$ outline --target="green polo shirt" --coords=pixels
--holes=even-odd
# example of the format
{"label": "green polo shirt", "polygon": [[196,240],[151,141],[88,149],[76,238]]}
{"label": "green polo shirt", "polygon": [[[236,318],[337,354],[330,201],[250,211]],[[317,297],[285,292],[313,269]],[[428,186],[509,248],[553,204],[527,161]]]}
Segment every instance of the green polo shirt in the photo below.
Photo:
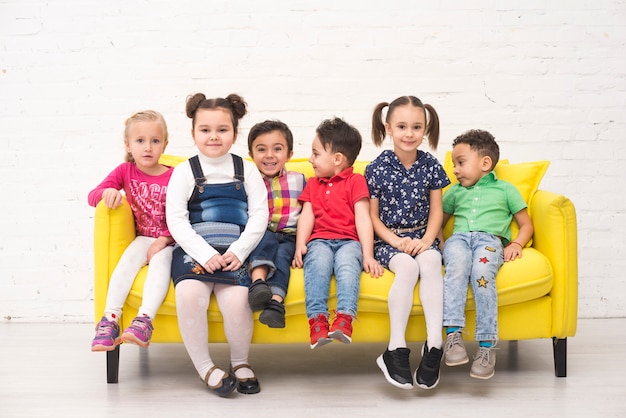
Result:
{"label": "green polo shirt", "polygon": [[487,232],[501,237],[506,245],[511,239],[510,225],[514,214],[527,207],[521,195],[514,185],[504,180],[498,180],[493,170],[481,178],[474,186],[464,187],[457,183],[450,188],[443,196],[443,213],[454,215],[454,232]]}

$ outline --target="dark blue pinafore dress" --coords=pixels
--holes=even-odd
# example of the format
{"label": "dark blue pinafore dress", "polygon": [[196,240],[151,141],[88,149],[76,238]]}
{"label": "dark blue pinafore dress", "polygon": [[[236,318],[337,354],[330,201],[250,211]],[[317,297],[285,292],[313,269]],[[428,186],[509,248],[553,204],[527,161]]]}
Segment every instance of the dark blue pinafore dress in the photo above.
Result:
{"label": "dark blue pinafore dress", "polygon": [[[191,157],[189,161],[195,180],[195,187],[188,204],[189,217],[192,228],[222,255],[233,242],[238,239],[248,220],[247,199],[244,184],[243,160],[238,155],[232,155],[235,173],[233,182],[217,184],[207,184],[197,156]],[[247,262],[242,259],[242,267],[236,271],[223,271],[219,270],[211,274],[206,271],[202,265],[188,255],[180,246],[176,245],[173,253],[172,270],[172,277],[175,285],[184,279],[189,279],[226,284],[248,286],[250,280],[247,270]]]}

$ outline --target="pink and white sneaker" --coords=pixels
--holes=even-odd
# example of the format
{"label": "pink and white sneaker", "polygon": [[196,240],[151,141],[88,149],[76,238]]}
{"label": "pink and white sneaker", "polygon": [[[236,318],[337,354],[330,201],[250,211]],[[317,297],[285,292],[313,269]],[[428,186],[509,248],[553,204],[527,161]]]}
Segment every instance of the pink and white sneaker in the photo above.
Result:
{"label": "pink and white sneaker", "polygon": [[149,345],[153,329],[152,320],[146,316],[139,316],[134,318],[129,327],[124,330],[121,337],[123,342],[135,344],[145,348]]}

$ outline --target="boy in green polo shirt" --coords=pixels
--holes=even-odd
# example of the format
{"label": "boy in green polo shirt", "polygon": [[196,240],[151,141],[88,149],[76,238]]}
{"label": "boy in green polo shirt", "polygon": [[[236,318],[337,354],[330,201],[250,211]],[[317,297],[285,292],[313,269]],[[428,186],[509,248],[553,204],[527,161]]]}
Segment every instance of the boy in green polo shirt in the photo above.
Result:
{"label": "boy in green polo shirt", "polygon": [[[493,170],[499,159],[499,148],[494,138],[488,131],[470,130],[453,140],[452,160],[454,165],[454,173],[459,182],[451,187],[443,196],[444,227],[451,215],[455,215],[453,233],[444,244],[443,259],[445,268],[444,285],[444,315],[443,324],[446,329],[447,338],[444,350],[446,365],[453,366],[464,364],[469,361],[462,339],[462,329],[465,325],[465,308],[469,281],[471,286],[476,308],[476,327],[475,338],[480,344],[469,373],[473,378],[490,379],[495,373],[495,354],[493,348],[498,340],[496,274],[503,263],[522,257],[522,249],[533,235],[533,226],[527,210],[527,206],[519,192],[512,184],[497,178]],[[510,226],[513,217],[519,226],[519,234],[512,241]]]}

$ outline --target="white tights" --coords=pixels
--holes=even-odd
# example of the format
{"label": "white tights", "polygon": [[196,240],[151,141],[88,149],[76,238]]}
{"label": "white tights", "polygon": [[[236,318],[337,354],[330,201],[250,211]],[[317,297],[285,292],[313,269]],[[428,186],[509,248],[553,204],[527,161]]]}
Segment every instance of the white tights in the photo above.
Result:
{"label": "white tights", "polygon": [[[252,312],[248,304],[248,287],[233,285],[224,285],[188,279],[180,282],[176,285],[176,304],[179,328],[186,349],[201,379],[205,378],[207,373],[214,365],[209,352],[207,311],[209,306],[211,294],[215,293],[216,299],[224,320],[224,332],[230,347],[231,366],[235,367],[240,364],[248,363],[248,358],[253,328]],[[225,375],[216,371],[209,376],[209,385],[216,385]],[[238,378],[254,377],[253,373],[248,368],[240,368],[236,373]]]}
{"label": "white tights", "polygon": [[419,276],[420,280],[419,292],[426,322],[427,338],[427,344],[429,349],[433,347],[442,348],[443,298],[443,283],[441,255],[437,250],[428,250],[414,257],[405,253],[396,254],[390,261],[389,269],[396,274],[388,295],[388,305],[390,320],[390,339],[388,349],[392,351],[398,348],[407,347],[405,336],[407,324],[412,307],[414,290]]}
{"label": "white tights", "polygon": [[[122,255],[110,279],[105,308],[105,314],[111,320],[115,316],[116,321],[122,313],[122,307],[130,291],[136,275],[147,262],[148,249],[157,239],[138,235],[126,249]],[[144,283],[142,305],[138,311],[139,315],[146,315],[153,319],[161,305],[169,289],[171,279],[170,274],[173,250],[174,246],[167,246],[152,257],[150,261],[146,279]]]}

